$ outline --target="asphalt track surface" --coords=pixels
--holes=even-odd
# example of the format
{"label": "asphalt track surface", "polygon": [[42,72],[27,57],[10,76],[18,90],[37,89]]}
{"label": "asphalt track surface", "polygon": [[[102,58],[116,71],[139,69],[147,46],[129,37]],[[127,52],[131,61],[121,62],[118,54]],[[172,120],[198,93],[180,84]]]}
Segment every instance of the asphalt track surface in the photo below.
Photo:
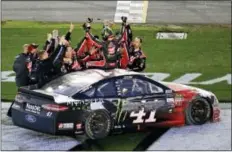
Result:
{"label": "asphalt track surface", "polygon": [[147,23],[196,23],[205,24],[209,23],[226,24],[231,24],[231,1],[167,1],[149,1],[149,5],[147,15]]}
{"label": "asphalt track surface", "polygon": [[[52,21],[66,21],[81,22],[85,21],[87,17],[106,19],[113,20],[115,14],[117,1],[56,1],[58,2],[51,1],[10,1],[2,1],[2,20],[17,20]],[[218,23],[222,23],[231,24],[231,1],[149,1],[146,22],[149,23]]]}
{"label": "asphalt track surface", "polygon": [[[149,150],[205,150],[227,150],[231,149],[231,104],[221,104],[220,107],[223,108],[222,113],[222,121],[218,123],[211,123],[200,126],[189,126],[178,128],[173,128],[168,131],[160,138],[149,147]],[[2,103],[1,116],[1,150],[68,150],[80,144],[84,141],[83,137],[76,139],[71,137],[63,136],[56,136],[45,134],[14,126],[10,118],[6,116],[7,110],[11,103]],[[192,144],[193,141],[197,144]],[[167,148],[167,142],[169,146]],[[176,145],[179,145],[177,149]]]}
{"label": "asphalt track surface", "polygon": [[96,22],[97,20],[95,19],[99,18],[113,20],[116,9],[116,5],[117,1],[56,1],[19,1],[13,1],[15,2],[9,1],[3,1],[2,4],[2,20],[20,20],[43,21],[65,21],[80,22],[84,22],[89,17],[94,18]]}

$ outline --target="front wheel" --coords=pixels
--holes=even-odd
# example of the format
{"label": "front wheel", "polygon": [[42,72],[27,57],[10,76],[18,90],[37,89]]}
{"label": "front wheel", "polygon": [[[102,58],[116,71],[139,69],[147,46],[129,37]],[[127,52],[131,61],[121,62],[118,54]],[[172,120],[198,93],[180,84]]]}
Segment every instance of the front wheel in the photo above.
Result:
{"label": "front wheel", "polygon": [[92,139],[100,139],[105,137],[108,136],[109,132],[110,132],[112,127],[112,123],[111,118],[107,111],[103,110],[98,110],[91,112],[89,116],[87,118],[85,122],[85,132],[88,137]]}
{"label": "front wheel", "polygon": [[196,99],[189,103],[185,111],[186,124],[191,125],[201,125],[205,123],[210,120],[211,114],[212,116],[211,106],[209,102],[206,99],[202,98],[196,98]]}

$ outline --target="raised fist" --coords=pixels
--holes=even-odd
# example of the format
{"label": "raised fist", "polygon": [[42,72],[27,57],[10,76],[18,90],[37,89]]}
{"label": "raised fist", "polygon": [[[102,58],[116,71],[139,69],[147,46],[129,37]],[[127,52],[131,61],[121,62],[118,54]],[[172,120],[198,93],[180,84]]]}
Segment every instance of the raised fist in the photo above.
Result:
{"label": "raised fist", "polygon": [[71,22],[69,31],[72,32],[74,28],[74,23],[73,25]]}
{"label": "raised fist", "polygon": [[47,41],[51,42],[50,41],[52,37],[52,34],[51,33],[47,33]]}

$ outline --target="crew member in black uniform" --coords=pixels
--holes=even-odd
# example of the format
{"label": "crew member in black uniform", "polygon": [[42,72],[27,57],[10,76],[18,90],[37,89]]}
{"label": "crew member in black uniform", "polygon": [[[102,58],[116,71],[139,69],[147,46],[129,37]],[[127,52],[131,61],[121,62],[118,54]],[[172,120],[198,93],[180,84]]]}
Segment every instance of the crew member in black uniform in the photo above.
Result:
{"label": "crew member in black uniform", "polygon": [[37,51],[38,45],[34,43],[30,44],[25,44],[23,47],[24,51],[17,56],[16,57],[13,66],[13,70],[16,74],[16,83],[17,87],[19,87],[29,85],[30,81],[29,77],[28,76],[31,69],[32,63],[37,57],[36,53]]}
{"label": "crew member in black uniform", "polygon": [[133,42],[131,47],[129,51],[130,60],[128,66],[128,68],[134,71],[139,72],[143,71],[145,69],[146,65],[146,57],[143,52],[141,48],[142,43],[142,39],[138,37],[136,37]]}
{"label": "crew member in black uniform", "polygon": [[48,51],[42,50],[38,52],[38,57],[39,57],[35,64],[34,63],[30,77],[30,78],[34,85],[33,84],[33,89],[34,87],[39,88],[51,80],[61,75],[62,75],[61,66],[62,68],[63,63],[63,59],[65,55],[67,49],[70,45],[71,33],[74,28],[74,26],[73,24],[70,25],[70,29],[66,35],[61,37],[60,40],[59,44],[54,52],[53,51],[49,57]]}

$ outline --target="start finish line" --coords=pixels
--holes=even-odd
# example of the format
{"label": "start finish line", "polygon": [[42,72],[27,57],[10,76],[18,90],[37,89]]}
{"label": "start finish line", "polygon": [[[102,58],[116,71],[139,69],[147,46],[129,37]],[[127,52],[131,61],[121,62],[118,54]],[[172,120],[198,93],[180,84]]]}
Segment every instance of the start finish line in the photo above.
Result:
{"label": "start finish line", "polygon": [[[212,78],[212,79],[199,82],[194,82],[193,80],[201,76],[203,74],[199,73],[186,73],[173,81],[171,82],[186,84],[194,84],[207,85],[211,85],[216,83],[225,82],[229,85],[231,85],[231,74],[227,74],[223,75],[220,77]],[[153,72],[155,73],[142,73],[145,75],[153,79],[154,80],[158,81],[162,81],[171,76],[171,74],[167,73],[157,73]],[[14,73],[13,71],[2,71],[1,74],[1,82],[15,82],[15,78]]]}

